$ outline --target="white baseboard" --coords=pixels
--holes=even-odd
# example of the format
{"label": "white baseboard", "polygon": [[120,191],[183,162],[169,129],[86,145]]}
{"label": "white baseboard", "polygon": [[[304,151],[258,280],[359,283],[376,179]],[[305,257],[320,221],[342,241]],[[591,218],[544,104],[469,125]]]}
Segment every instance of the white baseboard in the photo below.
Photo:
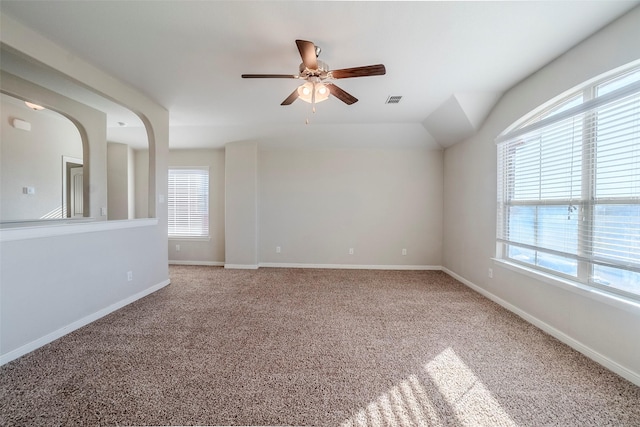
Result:
{"label": "white baseboard", "polygon": [[258,264],[232,264],[215,261],[200,261],[178,260],[169,260],[169,265],[192,265],[215,266],[224,266],[225,269],[243,269],[274,268],[327,269],[355,269],[378,270],[441,270],[442,266],[428,265],[371,265],[349,264],[317,264],[295,263],[280,263],[262,262]]}
{"label": "white baseboard", "polygon": [[224,266],[225,269],[246,269],[253,270],[258,269],[259,266],[256,264],[231,264],[225,263]]}
{"label": "white baseboard", "polygon": [[327,269],[354,269],[377,270],[441,270],[442,266],[418,265],[376,265],[342,264],[316,264],[294,263],[277,263],[266,262],[262,263],[259,263],[259,267],[274,268],[292,268]]}
{"label": "white baseboard", "polygon": [[70,324],[48,334],[7,353],[0,356],[0,366],[1,366],[53,341],[111,313],[166,286],[170,283],[169,279],[164,281],[122,300],[96,312],[75,321]]}
{"label": "white baseboard", "polygon": [[178,260],[170,260],[167,262],[171,265],[191,265],[212,266],[225,266],[225,262],[213,261],[200,261]]}
{"label": "white baseboard", "polygon": [[468,280],[463,277],[442,266],[442,271],[479,293],[519,316],[525,320],[591,359],[624,378],[640,387],[640,374],[630,370],[587,346],[561,331],[532,315],[524,311]]}

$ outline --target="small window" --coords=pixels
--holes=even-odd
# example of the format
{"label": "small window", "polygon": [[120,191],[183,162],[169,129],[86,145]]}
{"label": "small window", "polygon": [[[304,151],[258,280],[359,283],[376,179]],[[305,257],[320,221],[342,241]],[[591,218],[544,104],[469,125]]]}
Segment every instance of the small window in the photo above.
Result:
{"label": "small window", "polygon": [[498,139],[498,188],[497,233],[498,257],[536,270],[640,300],[640,67],[587,85]]}
{"label": "small window", "polygon": [[168,181],[168,237],[209,237],[209,172],[208,168],[195,167],[193,168],[169,168]]}
{"label": "small window", "polygon": [[615,90],[623,87],[632,83],[640,81],[640,70],[637,69],[614,77],[606,80],[596,86],[596,96],[602,96]]}

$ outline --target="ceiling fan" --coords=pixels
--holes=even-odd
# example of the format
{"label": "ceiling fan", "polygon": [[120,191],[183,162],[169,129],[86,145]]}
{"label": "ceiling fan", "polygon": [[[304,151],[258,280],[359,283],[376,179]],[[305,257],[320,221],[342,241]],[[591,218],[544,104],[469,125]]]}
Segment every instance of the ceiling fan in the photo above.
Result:
{"label": "ceiling fan", "polygon": [[289,105],[299,98],[306,102],[313,104],[315,109],[315,103],[322,102],[332,95],[349,105],[359,100],[334,84],[332,80],[357,77],[384,75],[386,71],[385,66],[381,64],[342,69],[330,70],[327,64],[317,59],[321,51],[320,47],[315,46],[313,42],[302,40],[295,40],[302,59],[299,69],[299,74],[295,75],[287,74],[243,74],[241,78],[288,78],[305,80],[306,82],[293,91],[280,105]]}

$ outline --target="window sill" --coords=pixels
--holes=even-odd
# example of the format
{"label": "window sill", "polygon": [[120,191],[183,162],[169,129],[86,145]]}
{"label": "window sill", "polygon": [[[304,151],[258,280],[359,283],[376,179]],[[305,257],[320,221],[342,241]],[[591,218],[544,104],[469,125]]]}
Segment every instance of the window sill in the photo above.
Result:
{"label": "window sill", "polygon": [[604,303],[619,309],[632,312],[638,314],[640,310],[640,302],[624,296],[612,293],[596,288],[590,287],[581,283],[558,277],[507,261],[502,259],[492,258],[494,264],[553,286],[559,287],[570,292]]}
{"label": "window sill", "polygon": [[200,237],[200,236],[196,237],[182,236],[168,236],[168,240],[171,241],[209,241],[211,240],[210,236],[204,236]]}

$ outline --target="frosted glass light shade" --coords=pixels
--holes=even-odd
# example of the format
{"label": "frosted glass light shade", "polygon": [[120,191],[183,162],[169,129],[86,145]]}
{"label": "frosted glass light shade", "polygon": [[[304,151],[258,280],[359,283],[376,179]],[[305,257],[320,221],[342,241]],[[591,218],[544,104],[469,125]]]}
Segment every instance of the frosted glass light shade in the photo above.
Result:
{"label": "frosted glass light shade", "polygon": [[326,85],[322,83],[306,82],[298,88],[298,94],[300,99],[308,103],[313,103],[313,94],[315,90],[315,103],[319,103],[329,98],[330,92]]}

